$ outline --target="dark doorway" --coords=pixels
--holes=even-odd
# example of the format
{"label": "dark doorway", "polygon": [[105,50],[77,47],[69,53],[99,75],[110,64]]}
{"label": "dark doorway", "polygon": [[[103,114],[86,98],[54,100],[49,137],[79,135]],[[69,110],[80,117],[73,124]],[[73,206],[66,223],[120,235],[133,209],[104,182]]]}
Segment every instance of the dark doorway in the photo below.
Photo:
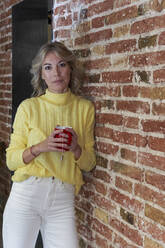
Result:
{"label": "dark doorway", "polygon": [[32,60],[36,54],[41,45],[42,45],[48,41],[48,10],[50,14],[50,7],[52,4],[50,0],[24,0],[24,1],[16,5],[12,9],[12,35],[13,39],[12,46],[12,68],[13,84],[12,82],[13,87],[12,92],[13,92],[12,101],[13,99],[12,106],[12,119],[14,119],[15,113],[17,108],[21,101],[31,96],[32,90],[30,83],[31,77],[29,71],[31,64]]}

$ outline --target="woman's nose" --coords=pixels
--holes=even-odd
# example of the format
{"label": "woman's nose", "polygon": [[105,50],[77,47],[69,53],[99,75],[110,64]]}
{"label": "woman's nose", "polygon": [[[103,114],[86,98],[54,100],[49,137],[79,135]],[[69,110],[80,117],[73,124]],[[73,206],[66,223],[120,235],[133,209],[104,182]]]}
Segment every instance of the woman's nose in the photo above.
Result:
{"label": "woman's nose", "polygon": [[59,75],[60,71],[59,73],[59,69],[58,65],[54,67],[53,71],[54,75]]}

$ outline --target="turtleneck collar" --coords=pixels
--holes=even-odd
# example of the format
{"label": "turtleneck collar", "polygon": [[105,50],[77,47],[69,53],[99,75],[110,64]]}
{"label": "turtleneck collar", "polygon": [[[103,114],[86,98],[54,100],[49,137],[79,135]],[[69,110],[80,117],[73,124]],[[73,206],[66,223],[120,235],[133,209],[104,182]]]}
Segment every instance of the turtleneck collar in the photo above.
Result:
{"label": "turtleneck collar", "polygon": [[65,105],[71,102],[74,99],[72,99],[74,95],[72,94],[70,89],[68,89],[68,91],[64,93],[55,93],[51,92],[47,89],[46,88],[46,92],[43,96],[44,98],[50,102],[54,103],[52,104],[61,105]]}

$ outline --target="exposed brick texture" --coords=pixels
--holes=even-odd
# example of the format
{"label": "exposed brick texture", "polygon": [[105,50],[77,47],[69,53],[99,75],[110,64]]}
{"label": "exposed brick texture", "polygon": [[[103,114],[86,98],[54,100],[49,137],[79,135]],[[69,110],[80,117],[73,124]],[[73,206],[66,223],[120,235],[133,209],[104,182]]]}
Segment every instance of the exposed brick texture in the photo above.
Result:
{"label": "exposed brick texture", "polygon": [[[76,199],[76,209],[80,244],[80,248],[163,248],[165,241],[165,156],[165,142],[164,138],[165,128],[165,68],[165,0],[147,0],[143,1],[129,0],[54,0],[53,17],[53,31],[54,39],[62,41],[74,51],[84,65],[86,72],[83,89],[84,94],[94,102],[96,109],[96,126],[95,130],[97,162],[96,168],[91,172],[84,174],[85,183]],[[4,146],[8,143],[11,128],[12,78],[11,63],[12,50],[11,43],[11,7],[21,0],[1,0],[0,5],[0,140]],[[1,161],[2,167],[0,189],[3,194],[1,201],[7,196],[9,189],[9,174],[5,167],[5,157]]]}
{"label": "exposed brick texture", "polygon": [[[89,173],[85,173],[84,177],[86,182],[76,200],[76,207],[81,248],[128,248],[163,248],[165,240],[165,162],[165,141],[164,137],[165,129],[165,46],[165,0],[147,0],[143,1],[133,0],[72,0],[58,1],[54,0],[54,38],[62,41],[77,53],[78,57],[84,64],[86,70],[83,91],[86,96],[93,100],[96,110],[96,125],[95,129],[97,161],[96,169]],[[63,26],[58,26],[61,21]]]}

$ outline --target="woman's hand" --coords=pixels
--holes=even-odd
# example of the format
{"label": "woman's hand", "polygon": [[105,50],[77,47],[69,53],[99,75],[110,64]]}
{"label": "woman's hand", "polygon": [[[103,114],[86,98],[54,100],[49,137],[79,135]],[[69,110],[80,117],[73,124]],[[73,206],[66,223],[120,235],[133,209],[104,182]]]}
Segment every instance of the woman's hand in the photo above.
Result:
{"label": "woman's hand", "polygon": [[71,128],[67,128],[66,130],[70,132],[72,135],[72,139],[70,147],[69,145],[69,150],[74,153],[75,160],[78,160],[81,155],[82,151],[82,150],[79,144],[78,143],[78,138],[76,132]]}
{"label": "woman's hand", "polygon": [[[66,144],[68,139],[68,135],[64,133],[62,133],[60,129],[58,130],[54,130],[51,134],[50,136],[40,143],[33,148],[39,151],[39,153],[46,152],[56,151],[63,152],[67,151],[64,149],[69,149],[69,146]],[[60,134],[61,137],[56,137],[57,134]]]}
{"label": "woman's hand", "polygon": [[[49,136],[43,141],[35,145],[34,145],[30,148],[26,149],[23,153],[23,161],[27,164],[41,153],[46,152],[51,152],[56,151],[61,152],[65,152],[68,150],[69,150],[74,153],[75,160],[78,160],[81,155],[82,151],[77,141],[77,135],[73,129],[72,128],[68,128],[65,130],[68,130],[72,135],[72,140],[70,145],[66,144],[68,140],[68,135],[65,133],[61,132],[61,130],[59,129],[53,131],[50,136]],[[57,134],[60,134],[60,137],[56,137]]]}

